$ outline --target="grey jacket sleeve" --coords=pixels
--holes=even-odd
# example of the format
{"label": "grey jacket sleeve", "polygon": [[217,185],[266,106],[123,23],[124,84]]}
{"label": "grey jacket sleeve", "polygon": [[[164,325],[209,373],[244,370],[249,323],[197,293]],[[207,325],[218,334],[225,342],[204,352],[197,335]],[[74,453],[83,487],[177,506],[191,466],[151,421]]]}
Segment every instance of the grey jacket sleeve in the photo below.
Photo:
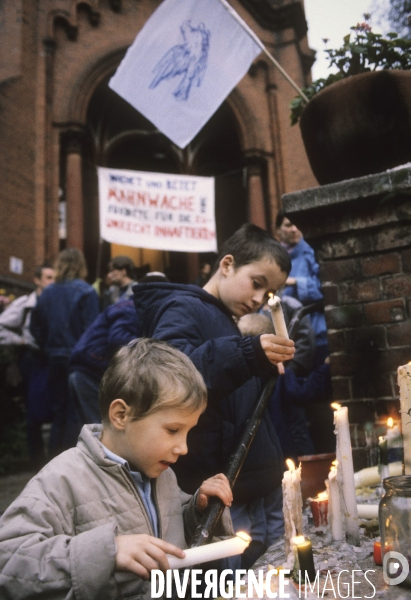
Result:
{"label": "grey jacket sleeve", "polygon": [[24,310],[27,302],[28,296],[23,296],[15,300],[14,300],[0,316],[0,344],[5,345],[17,345],[23,342],[24,338],[22,334],[22,330],[24,315]]}
{"label": "grey jacket sleeve", "polygon": [[4,514],[0,522],[0,597],[5,599],[52,598],[56,600],[112,600],[118,597],[118,587],[114,577],[116,549],[115,538],[116,524],[112,522],[72,536],[65,531],[67,520],[55,506],[49,506],[45,499],[33,497],[29,498],[20,496]]}

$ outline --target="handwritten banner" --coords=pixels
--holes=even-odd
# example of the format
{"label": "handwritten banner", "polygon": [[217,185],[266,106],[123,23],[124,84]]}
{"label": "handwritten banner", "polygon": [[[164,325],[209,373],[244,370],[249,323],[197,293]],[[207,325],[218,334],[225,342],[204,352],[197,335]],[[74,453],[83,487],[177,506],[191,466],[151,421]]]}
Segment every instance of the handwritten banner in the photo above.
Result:
{"label": "handwritten banner", "polygon": [[164,250],[192,252],[217,252],[214,206],[214,178],[123,170],[98,167],[100,218],[100,235],[105,241],[136,247]]}

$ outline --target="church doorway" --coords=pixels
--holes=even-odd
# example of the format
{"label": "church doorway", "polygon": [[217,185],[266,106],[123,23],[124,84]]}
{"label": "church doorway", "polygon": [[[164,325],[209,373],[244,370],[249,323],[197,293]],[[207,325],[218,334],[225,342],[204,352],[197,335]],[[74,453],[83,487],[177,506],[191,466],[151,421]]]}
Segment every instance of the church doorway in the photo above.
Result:
{"label": "church doorway", "polygon": [[166,272],[172,282],[191,283],[198,274],[199,264],[202,260],[213,261],[216,256],[190,253],[160,251],[122,246],[99,242],[98,225],[98,192],[96,166],[175,174],[185,174],[215,177],[217,239],[219,247],[239,226],[248,221],[247,183],[244,158],[241,149],[236,121],[228,102],[224,102],[192,142],[183,150],[177,147],[137,111],[108,87],[109,76],[97,86],[91,98],[87,113],[87,129],[89,133],[89,141],[83,163],[84,211],[85,232],[84,248],[91,275],[102,276],[110,257],[122,254],[128,254],[136,263],[138,277],[151,269]]}

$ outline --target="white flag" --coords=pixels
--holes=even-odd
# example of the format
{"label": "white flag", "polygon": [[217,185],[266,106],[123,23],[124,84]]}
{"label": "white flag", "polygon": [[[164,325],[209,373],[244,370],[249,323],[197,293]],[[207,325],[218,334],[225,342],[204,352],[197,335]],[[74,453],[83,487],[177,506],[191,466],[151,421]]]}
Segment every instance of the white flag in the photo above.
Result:
{"label": "white flag", "polygon": [[261,48],[252,32],[247,33],[233,16],[234,10],[229,6],[229,12],[219,0],[165,0],[150,17],[127,52],[116,73],[110,81],[109,86],[153,123],[163,133],[182,149],[191,141],[245,74],[253,61],[261,53]]}

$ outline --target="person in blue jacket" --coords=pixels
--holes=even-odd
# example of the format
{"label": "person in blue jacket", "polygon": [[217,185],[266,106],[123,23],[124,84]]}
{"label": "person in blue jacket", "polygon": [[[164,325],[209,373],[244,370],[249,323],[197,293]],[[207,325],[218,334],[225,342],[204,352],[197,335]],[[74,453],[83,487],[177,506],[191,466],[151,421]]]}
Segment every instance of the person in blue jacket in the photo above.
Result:
{"label": "person in blue jacket", "polygon": [[133,300],[126,300],[110,305],[104,310],[83,334],[76,344],[70,357],[69,370],[69,388],[75,404],[81,424],[101,423],[101,415],[99,405],[99,385],[104,374],[115,351],[137,337],[139,331],[137,314],[135,309]]}
{"label": "person in blue jacket", "polygon": [[[308,243],[304,240],[302,232],[288,219],[284,213],[280,211],[276,218],[276,232],[281,243],[288,252],[292,265],[290,273],[286,281],[286,285],[281,294],[283,296],[290,296],[299,300],[305,306],[323,300],[319,275],[319,266],[315,257],[314,251]],[[316,337],[316,346],[315,367],[322,365],[329,353],[326,322],[323,310],[311,314],[311,321]]]}
{"label": "person in blue jacket", "polygon": [[99,299],[93,287],[84,281],[87,271],[84,255],[77,249],[69,248],[59,253],[55,265],[55,282],[47,287],[40,296],[31,316],[30,331],[41,349],[45,352],[48,358],[48,382],[50,398],[53,413],[49,444],[49,459],[65,450],[76,445],[80,428],[75,409],[70,402],[68,383],[68,365],[71,352],[78,339],[99,314]]}
{"label": "person in blue jacket", "polygon": [[[135,303],[142,329],[141,335],[166,341],[189,356],[203,377],[208,391],[208,405],[197,426],[188,436],[188,452],[175,467],[178,483],[185,492],[193,493],[203,479],[224,470],[230,456],[235,449],[250,414],[262,390],[263,379],[272,373],[275,365],[293,358],[295,343],[282,337],[270,334],[253,337],[242,337],[235,320],[259,308],[266,300],[270,292],[275,293],[284,283],[291,266],[288,254],[272,236],[258,227],[249,224],[243,226],[223,244],[211,277],[204,287],[171,283],[141,284],[134,287]],[[234,500],[231,512],[235,530],[244,529],[251,533],[253,542],[241,561],[244,568],[248,568],[265,549],[265,520],[263,498],[281,485],[284,467],[279,441],[267,412],[262,421],[233,490]]]}

